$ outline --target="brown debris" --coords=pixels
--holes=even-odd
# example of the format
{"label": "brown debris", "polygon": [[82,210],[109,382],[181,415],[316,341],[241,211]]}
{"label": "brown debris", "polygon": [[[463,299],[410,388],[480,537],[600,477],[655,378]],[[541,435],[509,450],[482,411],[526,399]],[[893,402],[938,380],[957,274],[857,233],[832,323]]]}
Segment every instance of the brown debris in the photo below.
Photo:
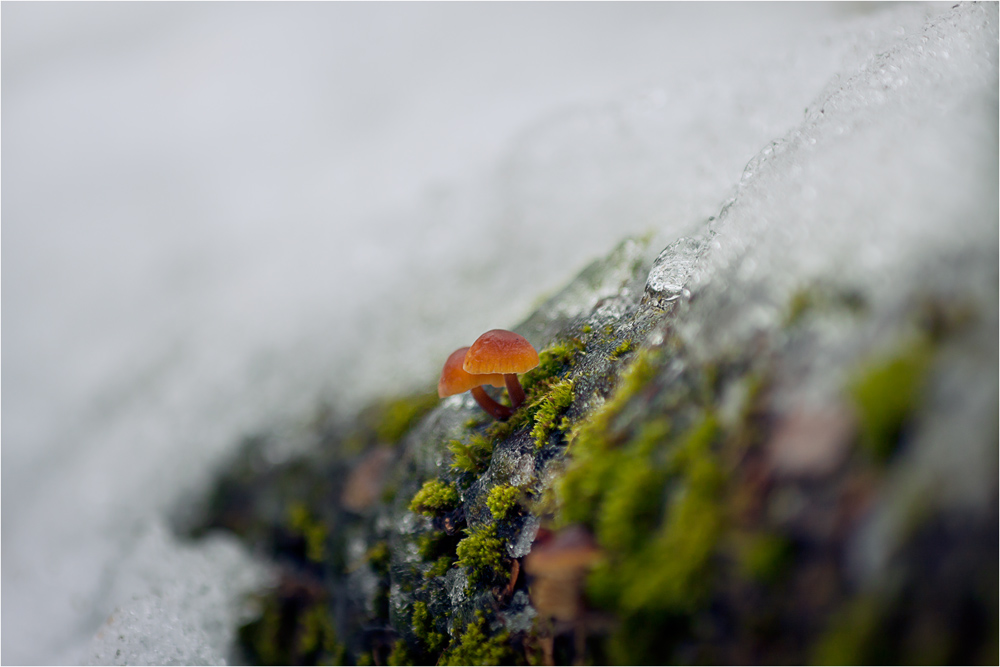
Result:
{"label": "brown debris", "polygon": [[341,496],[341,501],[345,509],[355,512],[362,512],[371,506],[379,499],[383,486],[385,474],[393,456],[392,450],[380,447],[370,451],[354,469],[348,479]]}
{"label": "brown debris", "polygon": [[842,405],[815,411],[800,410],[791,413],[780,420],[768,445],[769,460],[771,472],[780,477],[822,477],[834,472],[846,456],[855,425],[853,414]]}
{"label": "brown debris", "polygon": [[533,604],[541,615],[553,617],[558,620],[572,621],[580,617],[583,610],[582,591],[584,575],[603,556],[591,535],[582,526],[573,526],[551,537],[546,532],[535,544],[532,550],[524,559],[524,569],[532,578],[530,593]]}

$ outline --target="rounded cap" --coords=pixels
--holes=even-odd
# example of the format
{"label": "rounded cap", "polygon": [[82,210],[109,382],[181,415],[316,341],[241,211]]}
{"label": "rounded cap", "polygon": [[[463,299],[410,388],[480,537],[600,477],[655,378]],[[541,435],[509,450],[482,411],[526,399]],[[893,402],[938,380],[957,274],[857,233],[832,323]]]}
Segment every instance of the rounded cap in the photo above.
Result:
{"label": "rounded cap", "polygon": [[463,362],[470,347],[464,347],[458,349],[449,356],[443,368],[438,385],[438,393],[441,398],[464,392],[485,384],[489,384],[495,387],[505,387],[505,381],[502,374],[489,374],[473,375],[463,370]]}
{"label": "rounded cap", "polygon": [[492,373],[509,374],[523,373],[536,367],[539,363],[538,353],[524,337],[508,330],[496,329],[482,334],[469,349],[464,362],[464,371],[475,375]]}

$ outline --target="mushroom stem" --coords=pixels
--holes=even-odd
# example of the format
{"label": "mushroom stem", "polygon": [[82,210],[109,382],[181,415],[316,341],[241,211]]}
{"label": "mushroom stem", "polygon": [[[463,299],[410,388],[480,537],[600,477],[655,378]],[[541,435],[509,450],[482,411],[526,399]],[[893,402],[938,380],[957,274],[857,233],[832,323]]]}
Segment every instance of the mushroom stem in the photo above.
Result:
{"label": "mushroom stem", "polygon": [[516,374],[504,374],[505,383],[510,397],[513,409],[516,410],[525,400],[525,394]]}
{"label": "mushroom stem", "polygon": [[481,386],[472,388],[471,392],[476,401],[483,409],[497,420],[502,421],[506,420],[513,414],[513,410],[499,403],[490,397]]}

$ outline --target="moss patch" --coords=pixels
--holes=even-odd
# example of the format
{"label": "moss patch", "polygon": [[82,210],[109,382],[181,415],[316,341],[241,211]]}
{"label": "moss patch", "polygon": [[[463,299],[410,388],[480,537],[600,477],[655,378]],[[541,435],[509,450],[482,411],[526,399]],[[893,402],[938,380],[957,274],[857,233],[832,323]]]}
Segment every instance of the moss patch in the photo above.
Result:
{"label": "moss patch", "polygon": [[503,573],[501,566],[504,543],[497,536],[496,526],[492,524],[476,529],[466,529],[467,537],[460,541],[457,546],[458,565],[467,568],[470,584],[490,583]]}
{"label": "moss patch", "polygon": [[513,656],[512,651],[508,644],[509,636],[506,631],[489,637],[485,616],[481,612],[476,612],[476,619],[467,626],[464,632],[447,651],[439,664],[446,665],[497,665],[509,661]]}
{"label": "moss patch", "polygon": [[632,341],[626,340],[620,344],[611,352],[610,356],[612,359],[616,359],[632,351],[634,348]]}
{"label": "moss patch", "polygon": [[[550,434],[557,426],[556,419],[563,414],[573,402],[574,396],[573,388],[574,384],[572,380],[565,380],[552,386],[550,391],[537,400],[529,409],[534,415],[534,425],[532,429],[532,434],[537,450],[547,444]],[[569,424],[559,423],[558,428],[566,428]]]}
{"label": "moss patch", "polygon": [[345,647],[338,641],[328,606],[321,601],[309,602],[303,606],[302,599],[275,594],[266,598],[263,613],[259,619],[241,627],[239,631],[240,640],[257,664],[344,664],[346,657]]}
{"label": "moss patch", "polygon": [[371,547],[366,554],[366,558],[375,572],[382,575],[388,575],[390,560],[390,552],[387,542],[383,540]]}
{"label": "moss patch", "polygon": [[410,511],[428,516],[435,516],[453,509],[458,506],[459,496],[454,485],[438,479],[431,479],[426,482],[413,498],[409,506]]}
{"label": "moss patch", "polygon": [[517,506],[521,493],[518,488],[504,485],[500,485],[491,489],[487,497],[486,503],[492,514],[495,519],[500,520],[505,519],[513,508]]}
{"label": "moss patch", "polygon": [[396,641],[387,659],[387,664],[391,666],[400,666],[415,665],[416,663],[411,655],[405,642],[401,639]]}
{"label": "moss patch", "polygon": [[482,435],[473,434],[466,444],[458,440],[452,440],[447,446],[453,457],[451,467],[460,471],[473,474],[480,474],[488,468],[493,450],[493,442]]}
{"label": "moss patch", "polygon": [[326,555],[326,543],[328,532],[327,527],[321,522],[313,518],[306,506],[300,502],[294,502],[288,506],[289,523],[292,530],[302,536],[305,541],[305,555],[308,560],[317,563],[322,563]]}
{"label": "moss patch", "polygon": [[415,635],[426,647],[431,654],[438,654],[447,642],[447,636],[436,629],[434,621],[425,602],[419,601],[415,601],[412,607],[413,611],[412,616],[412,627]]}
{"label": "moss patch", "polygon": [[549,347],[539,352],[539,365],[523,375],[521,381],[524,389],[529,398],[540,389],[544,391],[547,385],[555,378],[563,374],[575,365],[577,357],[584,347],[583,342],[576,338],[572,338]]}
{"label": "moss patch", "polygon": [[425,576],[429,579],[446,575],[454,559],[448,556],[442,556],[436,560],[432,566],[427,572]]}
{"label": "moss patch", "polygon": [[917,406],[932,358],[933,349],[930,343],[922,339],[905,346],[895,355],[867,363],[856,371],[848,389],[857,411],[862,433],[862,443],[877,460],[884,461],[893,453],[906,422]]}

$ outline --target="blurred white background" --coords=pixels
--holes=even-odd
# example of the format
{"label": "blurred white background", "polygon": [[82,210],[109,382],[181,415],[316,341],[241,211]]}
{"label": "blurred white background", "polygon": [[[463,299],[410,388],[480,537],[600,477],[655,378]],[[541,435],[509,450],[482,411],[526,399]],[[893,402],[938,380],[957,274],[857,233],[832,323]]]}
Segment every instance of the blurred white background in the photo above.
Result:
{"label": "blurred white background", "polygon": [[144,595],[141,575],[126,587],[116,581],[154,561],[181,562],[181,546],[156,531],[178,499],[206,488],[214,469],[245,433],[298,418],[324,400],[344,415],[375,395],[430,384],[443,356],[489,328],[515,325],[534,303],[624,236],[655,230],[667,241],[719,211],[753,154],[801,120],[804,109],[837,74],[863,62],[872,40],[900,21],[870,4],[678,4],[4,3],[2,10],[3,431],[3,663],[80,662],[94,633],[122,597]]}

